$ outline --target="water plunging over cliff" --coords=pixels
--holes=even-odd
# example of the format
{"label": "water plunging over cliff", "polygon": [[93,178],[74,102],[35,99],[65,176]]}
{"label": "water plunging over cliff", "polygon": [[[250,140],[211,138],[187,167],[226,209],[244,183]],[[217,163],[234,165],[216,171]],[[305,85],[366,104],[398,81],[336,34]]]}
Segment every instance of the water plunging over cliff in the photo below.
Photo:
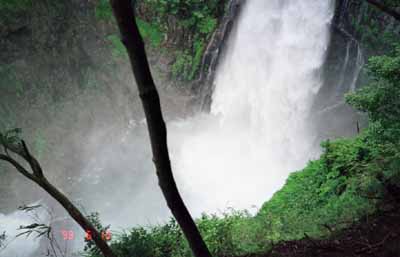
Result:
{"label": "water plunging over cliff", "polygon": [[309,125],[310,110],[321,83],[320,75],[329,40],[330,23],[334,13],[334,1],[270,0],[250,0],[246,4],[235,32],[230,39],[226,56],[217,71],[210,114],[202,114],[189,120],[175,123],[170,126],[170,145],[174,169],[179,185],[190,208],[197,215],[202,211],[214,211],[228,207],[245,208],[261,204],[282,186],[289,173],[302,168],[309,159],[316,156],[320,150],[313,143],[314,132]]}

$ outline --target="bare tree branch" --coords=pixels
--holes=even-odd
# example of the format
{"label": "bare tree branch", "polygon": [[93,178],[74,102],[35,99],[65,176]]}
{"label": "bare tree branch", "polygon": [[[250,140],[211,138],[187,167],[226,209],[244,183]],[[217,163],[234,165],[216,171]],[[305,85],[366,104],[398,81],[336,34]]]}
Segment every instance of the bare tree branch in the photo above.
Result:
{"label": "bare tree branch", "polygon": [[159,96],[152,77],[145,51],[143,40],[139,32],[135,19],[134,11],[130,0],[110,0],[122,37],[122,41],[127,49],[136,82],[146,117],[155,167],[160,187],[168,206],[181,228],[193,252],[196,257],[212,257],[195,224],[179,193],[178,189],[173,176],[168,150],[167,141],[167,132],[161,109]]}
{"label": "bare tree branch", "polygon": [[22,139],[21,143],[22,142],[23,149],[24,151],[25,159],[29,164],[35,176],[39,178],[43,178],[44,177],[42,169],[38,161],[32,156],[27,147],[25,142]]}
{"label": "bare tree branch", "polygon": [[9,163],[13,166],[23,175],[31,180],[32,180],[36,182],[36,178],[33,174],[29,173],[26,169],[15,160],[8,155],[6,155],[0,154],[0,160],[3,160]]}
{"label": "bare tree branch", "polygon": [[397,20],[400,21],[400,13],[393,9],[387,6],[382,3],[375,0],[366,0],[368,3],[376,7],[387,14],[391,16]]}
{"label": "bare tree branch", "polygon": [[21,140],[20,142],[10,145],[3,144],[4,147],[18,155],[28,162],[32,171],[31,173],[9,155],[0,154],[0,160],[3,160],[9,163],[13,166],[23,175],[37,184],[59,202],[74,220],[81,226],[84,231],[91,231],[92,238],[97,246],[105,257],[116,257],[116,256],[106,242],[102,238],[100,232],[95,227],[79,210],[65,195],[50,183],[44,175],[42,168],[38,161],[30,154],[29,150],[24,141]]}

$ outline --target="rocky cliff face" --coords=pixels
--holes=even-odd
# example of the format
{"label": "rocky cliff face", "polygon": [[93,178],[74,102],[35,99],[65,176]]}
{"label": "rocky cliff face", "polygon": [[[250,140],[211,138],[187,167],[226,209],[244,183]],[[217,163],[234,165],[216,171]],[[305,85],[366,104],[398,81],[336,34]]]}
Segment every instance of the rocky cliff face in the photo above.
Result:
{"label": "rocky cliff face", "polygon": [[231,33],[234,29],[242,9],[245,3],[245,0],[228,0],[227,12],[223,16],[217,28],[213,34],[203,56],[200,72],[198,80],[194,84],[194,90],[199,108],[204,111],[209,111],[211,104],[211,98],[214,87],[214,80],[218,65],[220,61],[224,56],[225,51],[224,50]]}
{"label": "rocky cliff face", "polygon": [[[81,120],[90,120],[90,116],[83,114],[78,114],[79,107],[73,107],[72,100],[85,91],[88,86],[90,71],[98,68],[105,58],[100,54],[94,52],[104,48],[93,28],[93,3],[86,1],[55,1],[40,0],[36,1],[24,1],[25,5],[19,6],[17,1],[10,1],[11,5],[3,7],[0,11],[1,22],[0,29],[0,118],[0,124],[1,130],[19,126],[24,129],[24,135],[32,145],[36,154],[48,153],[47,147],[50,143],[61,144],[61,138],[68,138],[68,129],[78,129],[74,125],[81,115],[86,116]],[[71,152],[70,156],[72,162],[78,162],[77,158]],[[18,176],[12,176],[10,185],[17,180]],[[3,175],[6,169],[2,165],[0,171]],[[47,134],[53,135],[47,138]],[[43,160],[49,160],[43,156]]]}
{"label": "rocky cliff face", "polygon": [[[130,120],[143,118],[139,102],[135,97],[135,87],[127,59],[116,38],[112,37],[117,30],[111,21],[99,21],[95,10],[100,0],[75,0],[63,1],[41,0],[11,0],[0,4],[0,129],[23,127],[25,137],[42,161],[49,164],[48,169],[59,170],[53,176],[66,172],[71,175],[83,165],[80,147],[95,130],[111,130],[116,127],[122,129]],[[367,79],[360,69],[369,56],[389,51],[392,42],[399,42],[400,27],[398,22],[361,0],[337,0],[331,43],[324,71],[326,79],[315,107],[319,112],[320,124],[329,136],[352,134],[356,133],[356,123],[359,118],[343,101],[343,93],[358,87]],[[219,24],[214,35],[207,43],[203,56],[198,80],[194,82],[178,82],[178,84],[192,84],[184,89],[171,86],[177,83],[171,76],[171,67],[175,57],[170,53],[178,47],[187,47],[193,38],[189,31],[182,31],[173,16],[167,18],[171,27],[163,38],[164,44],[158,49],[149,47],[150,62],[163,95],[164,110],[168,117],[185,114],[188,108],[181,108],[196,101],[205,111],[209,105],[212,91],[212,79],[219,59],[222,55],[224,43],[238,15],[242,1],[231,0],[227,12],[223,12],[224,2],[219,9]],[[6,168],[0,164],[0,177],[8,176],[10,183],[0,184],[1,195],[7,191],[7,202],[12,202],[16,199],[24,199],[25,190],[9,191],[8,188],[27,183],[24,179],[5,172]],[[104,144],[114,139],[112,133],[107,133]],[[142,5],[138,14],[152,12]],[[0,198],[0,209],[4,210],[4,198]],[[144,20],[150,21],[151,17],[143,17]]]}
{"label": "rocky cliff face", "polygon": [[[143,119],[140,102],[137,98],[132,73],[123,49],[119,48],[116,28],[110,21],[99,21],[95,14],[98,1],[71,0],[67,1],[37,0],[10,1],[10,5],[0,5],[0,130],[18,127],[23,129],[23,135],[44,166],[50,179],[63,188],[67,193],[75,190],[68,177],[76,177],[85,165],[84,148],[91,144],[94,135],[100,135],[98,144],[103,146],[116,140],[127,129],[132,120],[139,121]],[[169,77],[168,60],[153,49],[149,49],[150,61],[153,65],[154,73],[162,95],[162,101],[167,119],[185,114],[186,105],[190,98],[187,92],[171,86],[173,82]],[[16,207],[14,203],[28,202],[42,194],[33,185],[3,163],[0,163],[0,177],[7,177],[7,183],[0,183],[0,209],[3,213]],[[19,6],[23,1],[25,5]]]}
{"label": "rocky cliff face", "polygon": [[[23,129],[24,137],[45,168],[50,179],[71,195],[79,186],[68,178],[78,178],[88,158],[85,148],[91,147],[95,140],[98,147],[107,145],[120,139],[122,133],[129,129],[133,121],[140,122],[143,118],[140,102],[136,96],[134,81],[126,54],[122,45],[119,41],[116,27],[112,19],[98,19],[103,15],[98,8],[99,4],[109,2],[98,0],[73,0],[63,1],[41,0],[11,0],[5,4],[0,3],[0,130],[18,127]],[[159,47],[154,47],[147,41],[149,60],[162,97],[163,110],[167,119],[186,115],[193,100],[192,81],[177,81],[170,73],[176,57],[173,53],[178,49],[188,47],[193,40],[193,36],[190,31],[182,31],[175,17],[166,17],[171,28],[167,30]],[[3,163],[0,163],[0,177],[5,178],[7,183],[0,182],[0,211],[5,212],[13,210],[15,203],[28,202],[42,194],[38,189]],[[137,9],[141,19],[150,22],[152,18],[142,0]],[[217,15],[224,15],[224,1],[217,9]],[[219,38],[212,42],[219,47]],[[205,67],[202,72],[207,73]]]}
{"label": "rocky cliff face", "polygon": [[325,137],[333,137],[347,135],[349,136],[357,133],[357,126],[361,126],[364,122],[363,117],[353,111],[344,101],[344,94],[357,88],[365,84],[368,80],[367,74],[362,69],[370,56],[386,53],[392,49],[393,43],[400,42],[400,24],[394,19],[362,0],[337,0],[335,14],[332,25],[331,43],[328,50],[326,62],[323,73],[325,81],[319,93],[318,101],[314,105],[318,113],[319,126],[321,131],[326,131]]}

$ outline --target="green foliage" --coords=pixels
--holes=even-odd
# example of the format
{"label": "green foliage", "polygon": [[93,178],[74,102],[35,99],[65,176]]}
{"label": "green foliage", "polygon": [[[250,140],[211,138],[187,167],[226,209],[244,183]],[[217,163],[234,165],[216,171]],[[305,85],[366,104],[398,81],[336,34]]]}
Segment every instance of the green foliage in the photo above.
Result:
{"label": "green foliage", "polygon": [[378,175],[383,183],[390,184],[400,185],[399,173],[400,169],[400,103],[398,99],[400,95],[400,45],[396,45],[394,53],[390,56],[380,56],[370,58],[368,66],[369,72],[372,78],[371,83],[355,93],[346,96],[347,101],[359,110],[367,113],[370,121],[369,127],[365,134],[365,141],[372,155],[379,160],[377,167],[381,172]]}
{"label": "green foliage", "polygon": [[399,129],[397,126],[400,120],[400,102],[398,98],[400,90],[399,88],[400,74],[400,45],[397,45],[395,52],[396,57],[382,56],[374,57],[370,58],[368,66],[369,71],[372,81],[368,86],[364,87],[358,92],[347,96],[347,101],[359,110],[368,113],[370,121],[380,125],[387,129]]}
{"label": "green foliage", "polygon": [[[180,45],[172,46],[170,45],[168,50],[175,49],[174,53],[175,61],[171,68],[171,73],[175,78],[185,80],[194,80],[198,72],[205,47],[205,43],[210,37],[217,26],[217,20],[222,14],[225,1],[209,0],[172,0],[142,0],[137,3],[139,10],[145,9],[145,12],[138,12],[137,24],[141,34],[146,42],[153,48],[157,48],[161,46],[165,38],[172,37],[184,37],[186,41],[180,41]],[[96,7],[96,17],[102,21],[113,21],[113,16],[112,11],[108,0],[100,0]],[[120,58],[125,56],[125,51],[122,44],[117,40],[116,36],[112,35],[107,38],[111,43],[112,56]],[[187,37],[195,39],[187,41]],[[171,19],[175,21],[171,25]]]}
{"label": "green foliage", "polygon": [[215,256],[226,256],[234,254],[237,252],[233,230],[233,228],[239,217],[241,217],[240,213],[231,215],[229,214],[224,214],[222,218],[215,215],[203,215],[197,222],[200,231],[211,252]]}
{"label": "green foliage", "polygon": [[[224,11],[225,1],[207,0],[175,0],[171,1],[161,0],[141,0],[139,5],[146,10],[151,10],[151,17],[158,17],[156,18],[147,18],[153,26],[157,24],[160,31],[173,37],[181,37],[185,39],[176,47],[181,50],[175,51],[175,60],[171,71],[173,76],[178,79],[189,81],[195,79],[198,73],[205,47],[205,43],[217,27],[218,18],[220,18]],[[170,21],[172,17],[173,22],[171,27]],[[189,40],[186,38],[192,38],[195,40]],[[174,35],[167,34],[172,32]],[[177,32],[180,35],[175,35]]]}
{"label": "green foliage", "polygon": [[[338,139],[322,143],[323,153],[319,159],[311,162],[302,170],[291,174],[282,189],[263,205],[258,214],[254,217],[245,212],[232,211],[221,215],[204,215],[196,221],[200,231],[210,250],[214,256],[242,256],[254,253],[265,252],[272,242],[278,242],[283,240],[302,239],[305,235],[320,238],[328,235],[333,230],[337,230],[350,225],[362,217],[373,212],[383,204],[381,200],[391,196],[388,186],[400,188],[400,134],[398,129],[400,125],[399,101],[395,98],[400,96],[399,72],[400,68],[400,50],[398,46],[393,56],[383,56],[371,58],[367,68],[372,78],[371,83],[360,90],[347,96],[347,101],[359,110],[367,113],[369,117],[369,127],[353,139]],[[192,256],[187,243],[175,221],[171,221],[165,225],[148,228],[135,228],[121,235],[111,246],[120,256],[160,257],[187,257]]]}
{"label": "green foliage", "polygon": [[118,36],[113,34],[114,35],[109,35],[107,38],[110,43],[111,47],[111,52],[114,58],[122,58],[127,57],[127,51],[124,45]]}
{"label": "green foliage", "polygon": [[180,77],[186,79],[190,77],[191,72],[191,68],[193,60],[192,56],[186,51],[184,52],[180,51],[176,51],[176,59],[173,65],[172,66],[172,70],[171,70],[174,77]]}
{"label": "green foliage", "polygon": [[[375,7],[366,2],[361,4],[359,8],[360,13],[356,16],[355,14],[352,18],[351,23],[354,29],[354,33],[356,37],[363,45],[366,49],[372,53],[377,54],[381,54],[387,52],[391,47],[395,43],[399,41],[400,37],[398,32],[398,28],[397,24],[394,20]],[[385,0],[387,1],[383,1],[386,6],[396,6],[396,0],[392,1]]]}
{"label": "green foliage", "polygon": [[208,34],[212,33],[215,29],[217,25],[217,20],[214,18],[209,17],[209,18],[201,20],[199,23],[198,28],[200,32],[200,33],[204,34]]}
{"label": "green foliage", "polygon": [[[212,215],[204,215],[199,219],[196,222],[200,231],[211,252],[215,256],[234,256],[244,254],[248,252],[261,252],[265,247],[265,242],[261,240],[257,241],[255,237],[248,237],[251,233],[256,232],[251,225],[251,216],[246,212],[241,212],[233,211],[229,213],[225,213],[220,216]],[[173,218],[167,223],[160,226],[155,226],[146,228],[140,227],[134,228],[117,236],[111,245],[112,248],[118,256],[147,257],[188,257],[192,256],[190,248],[177,223]],[[87,257],[100,257],[98,252],[90,252],[86,250]]]}
{"label": "green foliage", "polygon": [[194,55],[192,63],[190,77],[187,79],[192,80],[195,78],[195,77],[200,67],[204,51],[205,45],[202,40],[196,40],[194,44]]}
{"label": "green foliage", "polygon": [[[100,233],[104,232],[108,230],[110,226],[108,226],[104,227],[101,223],[100,217],[99,213],[95,212],[94,213],[90,213],[87,217],[88,219]],[[101,252],[100,251],[95,244],[93,240],[88,240],[86,237],[85,239],[85,245],[84,250],[86,254],[86,256],[102,256]]]}
{"label": "green foliage", "polygon": [[114,18],[111,7],[109,3],[109,0],[99,0],[96,6],[95,11],[95,15],[97,19],[105,21],[113,20]]}
{"label": "green foliage", "polygon": [[157,24],[152,24],[138,18],[137,23],[139,30],[141,34],[145,40],[149,41],[152,47],[159,47],[162,42],[164,35],[161,31]]}
{"label": "green foliage", "polygon": [[[158,226],[146,229],[141,227],[133,228],[113,237],[115,238],[111,246],[116,255],[121,256],[144,257],[148,256],[157,257],[163,257],[172,256],[172,252],[175,251],[182,237],[180,230],[177,224],[173,219],[170,222],[162,226]],[[94,257],[101,256],[99,251],[94,251],[93,247],[86,247],[85,250],[87,256]]]}
{"label": "green foliage", "polygon": [[[176,78],[186,80],[193,80],[197,75],[201,62],[205,47],[204,42],[209,39],[211,35],[217,26],[217,20],[221,14],[219,9],[223,3],[214,0],[202,1],[197,0],[185,1],[175,0],[177,1],[160,1],[160,6],[157,10],[161,17],[165,17],[172,14],[178,19],[178,24],[184,28],[187,31],[191,32],[194,39],[193,44],[183,51],[177,51],[175,63],[173,64],[172,73]],[[155,1],[147,1],[151,3]]]}
{"label": "green foliage", "polygon": [[186,80],[193,80],[195,77],[200,67],[204,50],[204,43],[200,40],[194,42],[194,56],[188,51],[177,51],[175,55],[176,55],[176,59],[173,65],[171,70],[174,77]]}
{"label": "green foliage", "polygon": [[[163,39],[163,34],[157,23],[150,23],[137,17],[136,21],[141,34],[145,40],[149,41],[152,47],[159,47]],[[102,21],[113,21],[114,18],[111,7],[108,0],[100,0],[96,6],[95,12],[96,18]],[[124,55],[121,50],[122,43],[117,42],[121,40],[116,40],[116,36],[112,35],[107,39],[111,40],[114,47],[113,50],[113,55],[121,56]]]}
{"label": "green foliage", "polygon": [[325,151],[320,159],[309,163],[304,170],[291,174],[283,188],[272,197],[262,208],[257,218],[267,220],[269,224],[269,229],[273,231],[270,238],[274,241],[297,239],[303,238],[305,233],[311,236],[319,237],[329,232],[326,227],[342,226],[357,219],[363,214],[374,211],[374,204],[362,196],[361,192],[363,192],[376,181],[373,173],[369,174],[364,169],[367,162],[366,156],[360,157],[365,151],[365,146],[361,139],[341,139],[333,142],[325,142],[323,146]]}
{"label": "green foliage", "polygon": [[398,46],[392,56],[381,56],[371,58],[367,67],[369,73],[372,80],[370,84],[351,94],[346,97],[347,102],[359,110],[367,113],[369,120],[369,127],[354,139],[340,139],[323,143],[324,152],[320,159],[309,163],[304,170],[294,173],[289,177],[284,187],[278,192],[262,208],[257,218],[268,222],[271,237],[274,241],[303,238],[305,232],[309,235],[319,237],[327,234],[329,227],[339,228],[350,224],[362,216],[374,211],[381,198],[388,197],[387,185],[400,187],[400,103],[397,98],[400,94],[400,48]]}
{"label": "green foliage", "polygon": [[155,11],[158,16],[160,21],[166,20],[168,16],[173,15],[179,22],[183,26],[193,31],[199,31],[200,33],[207,34],[213,31],[215,27],[216,23],[216,19],[220,14],[220,7],[223,6],[223,2],[215,0],[167,0],[143,0],[142,3]]}

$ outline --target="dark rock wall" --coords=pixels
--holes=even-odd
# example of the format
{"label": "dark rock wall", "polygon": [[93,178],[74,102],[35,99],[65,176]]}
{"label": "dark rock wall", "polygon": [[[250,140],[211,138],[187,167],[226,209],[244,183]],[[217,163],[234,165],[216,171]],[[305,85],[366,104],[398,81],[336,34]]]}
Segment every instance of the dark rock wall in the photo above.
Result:
{"label": "dark rock wall", "polygon": [[[111,34],[117,33],[116,27],[110,22],[103,22],[96,19],[95,8],[96,1],[70,0],[66,1],[36,0],[27,8],[21,9],[4,19],[4,15],[0,12],[0,130],[18,127],[23,129],[23,136],[36,156],[38,156],[50,180],[60,187],[68,194],[74,196],[79,194],[80,186],[67,178],[78,178],[93,153],[86,150],[94,147],[99,149],[114,144],[128,128],[132,119],[139,121],[143,119],[142,107],[136,93],[133,76],[127,59],[114,56],[107,37]],[[45,196],[39,189],[4,163],[0,163],[0,212],[10,211],[23,202],[29,202]],[[155,51],[150,51],[150,60],[154,65],[154,73],[162,95],[162,102],[167,119],[177,115],[183,115],[188,96],[185,92],[181,92],[170,86],[172,82],[158,68],[160,59]],[[2,183],[4,178],[8,183]]]}
{"label": "dark rock wall", "polygon": [[322,135],[317,139],[326,138],[332,138],[340,136],[350,136],[357,133],[357,123],[362,127],[365,122],[365,117],[355,111],[345,103],[344,98],[345,93],[352,91],[368,82],[368,77],[363,68],[370,56],[388,53],[393,47],[393,43],[400,42],[400,23],[369,4],[363,0],[337,0],[335,14],[332,24],[331,42],[329,47],[323,72],[324,81],[314,106],[316,114],[315,118],[318,131],[323,131]]}
{"label": "dark rock wall", "polygon": [[209,111],[211,104],[211,99],[214,88],[214,80],[217,69],[220,62],[224,57],[226,46],[228,42],[230,34],[232,34],[239,17],[241,10],[245,3],[245,0],[232,0],[228,2],[227,11],[222,18],[207,47],[203,57],[198,80],[194,83],[193,87],[196,98],[196,102],[200,110],[207,112]]}

